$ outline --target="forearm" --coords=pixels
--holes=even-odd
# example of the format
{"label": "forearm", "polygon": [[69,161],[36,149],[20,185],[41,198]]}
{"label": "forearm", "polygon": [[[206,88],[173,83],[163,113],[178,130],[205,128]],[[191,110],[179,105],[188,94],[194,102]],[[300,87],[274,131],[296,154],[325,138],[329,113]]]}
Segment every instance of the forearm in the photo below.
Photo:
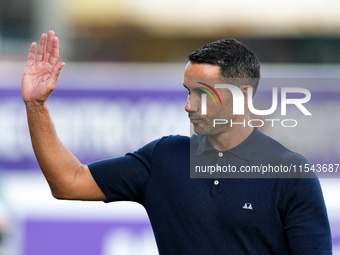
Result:
{"label": "forearm", "polygon": [[57,135],[52,121],[50,117],[46,103],[27,103],[26,106],[27,116],[29,128],[33,149],[40,167],[51,189],[53,196],[60,198],[65,196],[69,189],[71,189],[77,176],[84,167],[72,153],[62,144]]}

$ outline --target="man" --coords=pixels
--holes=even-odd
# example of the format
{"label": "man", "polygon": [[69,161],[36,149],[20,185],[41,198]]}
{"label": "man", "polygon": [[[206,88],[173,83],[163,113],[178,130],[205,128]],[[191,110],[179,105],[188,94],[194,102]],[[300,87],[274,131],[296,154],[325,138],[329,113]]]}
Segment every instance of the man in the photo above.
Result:
{"label": "man", "polygon": [[212,119],[226,118],[235,122],[249,119],[247,111],[247,100],[244,100],[245,115],[234,115],[231,108],[232,102],[231,95],[224,89],[216,89],[221,106],[214,105],[213,99],[206,101],[208,111],[203,115],[202,103],[202,92],[208,93],[213,87],[212,81],[226,79],[238,86],[246,99],[250,86],[255,92],[260,74],[259,63],[254,53],[237,41],[232,39],[221,40],[203,47],[189,56],[189,61],[185,69],[184,84],[189,94],[185,108],[197,134],[191,138],[180,136],[168,136],[152,142],[137,151],[119,158],[105,160],[86,165],[81,164],[63,145],[57,136],[46,105],[46,100],[55,88],[56,82],[64,63],[59,63],[59,48],[58,39],[51,30],[48,35],[42,34],[35,58],[37,43],[32,43],[22,81],[22,95],[26,105],[28,121],[33,148],[40,166],[50,186],[53,196],[60,199],[97,200],[106,202],[126,200],[138,202],[144,206],[149,216],[155,235],[160,254],[278,254],[331,254],[331,239],[327,215],[319,183],[316,178],[274,179],[244,178],[223,178],[217,175],[212,178],[190,178],[190,158],[205,158],[221,164],[229,162],[237,165],[267,162],[272,164],[285,163],[304,164],[308,162],[301,156],[292,152],[251,126],[233,125],[229,124],[213,127]]}

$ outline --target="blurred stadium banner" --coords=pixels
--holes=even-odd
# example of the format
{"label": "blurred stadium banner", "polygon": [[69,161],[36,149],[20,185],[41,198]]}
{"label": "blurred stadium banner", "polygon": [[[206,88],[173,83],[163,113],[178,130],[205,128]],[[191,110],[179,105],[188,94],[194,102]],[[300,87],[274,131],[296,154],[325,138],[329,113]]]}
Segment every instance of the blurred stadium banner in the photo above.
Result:
{"label": "blurred stadium banner", "polygon": [[[25,65],[21,63],[2,73],[0,84],[0,169],[3,173],[2,190],[12,212],[16,244],[18,254],[32,255],[41,254],[100,254],[104,255],[145,254],[157,254],[151,227],[144,209],[138,205],[121,203],[110,204],[81,202],[57,201],[52,198],[47,185],[39,171],[30,143],[26,120],[24,104],[21,99],[20,86],[21,71]],[[133,64],[80,64],[70,63],[64,68],[57,88],[48,101],[50,112],[61,140],[84,164],[105,158],[120,156],[137,149],[143,145],[164,135],[175,134],[190,135],[190,126],[184,108],[187,92],[182,85],[184,64],[141,65]],[[290,148],[299,152],[309,158],[312,163],[328,163],[339,164],[340,155],[338,129],[340,114],[337,110],[340,106],[340,80],[326,73],[319,74],[312,68],[303,68],[292,78],[285,78],[285,68],[279,67],[275,70],[264,65],[263,76],[255,103],[256,107],[266,109],[271,105],[271,87],[304,87],[311,92],[312,98],[306,106],[314,116],[301,117],[298,112],[288,108],[289,118],[297,118],[299,125],[295,128],[285,128],[279,125],[272,128],[263,126],[263,131],[271,135]],[[325,197],[332,226],[334,247],[339,250],[340,242],[340,223],[338,197],[340,192],[335,178],[329,182],[325,179],[320,181],[325,188]],[[280,119],[288,117],[273,115],[272,118]],[[294,67],[295,71],[301,67]]]}
{"label": "blurred stadium banner", "polygon": [[[339,34],[339,3],[331,0],[320,2],[316,1],[308,2],[308,8],[306,8],[306,1],[301,0],[276,2],[265,0],[255,1],[248,0],[229,2],[231,1],[212,0],[208,3],[202,0],[190,0],[182,1],[166,0],[162,1],[150,0],[141,1],[135,0],[116,1],[108,0],[92,1],[71,0],[60,4],[64,9],[69,21],[77,26],[83,27],[90,26],[116,26],[120,24],[128,25],[149,30],[150,33],[164,35],[198,36],[224,33],[226,31],[239,35],[295,35],[299,36],[309,34]],[[79,30],[80,35],[83,30]]]}

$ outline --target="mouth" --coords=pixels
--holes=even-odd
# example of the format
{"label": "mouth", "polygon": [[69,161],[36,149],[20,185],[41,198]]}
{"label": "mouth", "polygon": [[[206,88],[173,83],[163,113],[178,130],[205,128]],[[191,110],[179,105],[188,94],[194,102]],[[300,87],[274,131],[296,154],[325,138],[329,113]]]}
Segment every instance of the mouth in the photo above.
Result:
{"label": "mouth", "polygon": [[190,122],[194,124],[196,124],[200,122],[204,122],[204,119],[196,117],[194,117],[189,115]]}
{"label": "mouth", "polygon": [[198,119],[190,119],[190,122],[194,124],[199,124],[197,123],[202,122],[202,120]]}

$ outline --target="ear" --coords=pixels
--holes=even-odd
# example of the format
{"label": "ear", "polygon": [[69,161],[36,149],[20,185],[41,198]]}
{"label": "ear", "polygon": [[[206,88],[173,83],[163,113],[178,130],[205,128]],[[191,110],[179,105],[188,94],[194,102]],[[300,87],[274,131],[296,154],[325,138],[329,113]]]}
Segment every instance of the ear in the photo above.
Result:
{"label": "ear", "polygon": [[248,94],[252,94],[249,96],[252,96],[253,90],[253,88],[249,85],[241,85],[240,88],[244,96],[244,105],[247,105],[248,103]]}

